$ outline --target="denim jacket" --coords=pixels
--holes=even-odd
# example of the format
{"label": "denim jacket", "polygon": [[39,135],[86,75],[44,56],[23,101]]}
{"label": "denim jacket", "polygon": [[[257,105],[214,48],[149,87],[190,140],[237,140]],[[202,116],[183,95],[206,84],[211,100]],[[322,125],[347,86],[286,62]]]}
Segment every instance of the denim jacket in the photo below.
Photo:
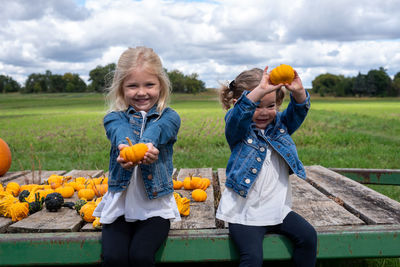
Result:
{"label": "denim jacket", "polygon": [[109,170],[109,192],[116,192],[124,190],[129,184],[132,175],[133,169],[129,170],[124,169],[116,160],[119,154],[118,144],[128,144],[126,137],[129,137],[133,144],[138,143],[152,143],[159,151],[158,160],[153,163],[148,165],[144,164],[139,165],[147,194],[149,199],[157,198],[173,192],[172,176],[173,168],[172,160],[173,146],[177,139],[177,136],[180,125],[180,117],[172,108],[165,108],[161,114],[156,111],[156,106],[153,106],[149,111],[145,120],[145,125],[141,138],[140,136],[143,119],[142,114],[134,109],[133,107],[129,107],[126,111],[116,111],[108,113],[104,118],[104,126],[107,136],[111,143]]}
{"label": "denim jacket", "polygon": [[290,135],[297,130],[304,120],[308,112],[310,105],[310,97],[307,91],[307,98],[304,103],[296,103],[291,94],[289,106],[282,112],[277,112],[275,120],[268,125],[263,133],[255,127],[255,123],[251,120],[258,104],[253,102],[246,97],[249,91],[245,91],[235,104],[233,108],[228,111],[225,117],[226,124],[225,131],[226,138],[231,150],[231,155],[228,162],[226,170],[226,186],[232,189],[242,197],[246,197],[248,192],[258,175],[266,156],[267,150],[271,148],[278,152],[286,162],[289,167],[289,173],[294,173],[298,176],[304,179],[306,178],[305,170],[303,165],[299,159],[295,145]]}

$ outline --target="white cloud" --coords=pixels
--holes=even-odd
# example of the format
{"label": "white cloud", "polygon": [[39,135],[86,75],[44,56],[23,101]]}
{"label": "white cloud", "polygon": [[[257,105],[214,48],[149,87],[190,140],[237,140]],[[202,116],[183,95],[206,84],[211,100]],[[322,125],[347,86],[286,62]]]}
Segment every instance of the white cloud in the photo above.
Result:
{"label": "white cloud", "polygon": [[160,55],[166,68],[170,70],[177,69],[187,74],[196,72],[209,88],[218,86],[218,81],[230,80],[246,68],[270,66],[274,67],[283,63],[292,65],[299,72],[306,87],[311,87],[311,81],[318,75],[327,72],[352,76],[360,72],[365,73],[369,70],[384,67],[391,76],[400,71],[400,7],[397,0],[378,1],[370,0],[357,0],[350,2],[344,0],[330,1],[318,1],[304,0],[295,2],[287,0],[275,1],[253,0],[194,1],[154,0],[139,1],[123,0],[91,0],[83,1],[62,0],[58,1],[44,0],[33,1],[26,0],[10,1],[0,0],[0,22],[4,25],[0,30],[0,73],[11,76],[22,83],[29,74],[50,70],[54,73],[74,72],[87,79],[89,71],[97,66],[116,62],[121,52],[128,47],[143,45],[151,47]]}

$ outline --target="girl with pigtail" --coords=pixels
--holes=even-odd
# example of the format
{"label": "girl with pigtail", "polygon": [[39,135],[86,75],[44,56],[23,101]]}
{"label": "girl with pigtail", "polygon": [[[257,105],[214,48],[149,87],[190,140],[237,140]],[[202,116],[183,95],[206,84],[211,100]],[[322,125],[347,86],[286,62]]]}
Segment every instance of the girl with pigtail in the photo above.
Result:
{"label": "girl with pigtail", "polygon": [[[308,112],[310,105],[310,96],[303,86],[298,73],[294,70],[294,80],[290,83],[273,85],[270,81],[267,66],[264,71],[257,68],[241,72],[231,83],[221,86],[220,99],[224,109],[228,110],[225,119],[225,135],[231,151],[226,170],[226,188],[222,195],[217,212],[216,217],[229,223],[229,234],[239,251],[240,257],[240,266],[263,266],[263,243],[264,235],[272,232],[282,234],[288,237],[293,243],[293,262],[295,266],[314,266],[316,261],[317,236],[314,227],[302,217],[291,209],[291,187],[289,179],[289,175],[293,173],[302,179],[306,178],[305,169],[298,156],[296,148],[291,136],[303,122]],[[283,86],[290,92],[290,103],[284,111],[278,111],[285,97]]]}

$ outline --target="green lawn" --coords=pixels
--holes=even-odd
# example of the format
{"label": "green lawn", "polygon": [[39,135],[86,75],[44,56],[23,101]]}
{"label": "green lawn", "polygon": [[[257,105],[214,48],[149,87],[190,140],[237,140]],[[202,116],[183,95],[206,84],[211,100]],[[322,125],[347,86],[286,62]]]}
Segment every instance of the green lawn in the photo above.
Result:
{"label": "green lawn", "polygon": [[[59,170],[84,169],[108,169],[109,144],[102,125],[102,119],[106,112],[103,94],[55,94],[33,95],[7,94],[0,96],[0,137],[8,143],[11,149],[13,158],[11,171],[26,169]],[[311,109],[305,122],[293,136],[297,146],[300,157],[305,165],[321,165],[326,167],[349,168],[377,168],[400,169],[400,99],[390,99],[328,98],[312,97]],[[180,114],[182,122],[174,152],[174,167],[179,168],[210,167],[214,169],[226,167],[230,152],[224,137],[224,112],[218,102],[216,94],[212,92],[197,95],[176,95],[172,97],[171,106]],[[399,259],[382,259],[384,260],[319,261],[319,266],[400,266]],[[372,188],[400,201],[400,186],[371,186]]]}

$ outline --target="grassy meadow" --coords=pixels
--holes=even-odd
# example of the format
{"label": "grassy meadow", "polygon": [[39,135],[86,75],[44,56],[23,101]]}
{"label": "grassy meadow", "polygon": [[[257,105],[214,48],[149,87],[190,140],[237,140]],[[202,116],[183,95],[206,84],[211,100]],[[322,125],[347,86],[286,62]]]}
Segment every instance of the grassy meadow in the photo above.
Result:
{"label": "grassy meadow", "polygon": [[[12,152],[13,160],[10,171],[38,169],[45,170],[98,169],[108,170],[109,144],[102,125],[102,119],[106,112],[103,94],[78,94],[42,94],[36,95],[0,94],[0,137],[8,143]],[[305,165],[321,165],[327,167],[400,169],[400,100],[393,98],[321,98],[313,95],[311,102],[311,109],[304,123],[293,136],[301,159]],[[178,112],[182,121],[177,143],[174,148],[174,167],[180,168],[211,167],[215,170],[226,166],[230,152],[224,136],[224,114],[215,92],[210,91],[195,96],[179,94],[172,96],[170,106]],[[324,266],[378,266],[400,266],[400,259],[383,259],[381,260],[359,261],[318,261]],[[400,202],[400,186],[369,186],[396,200]],[[282,109],[288,104],[286,99]]]}

